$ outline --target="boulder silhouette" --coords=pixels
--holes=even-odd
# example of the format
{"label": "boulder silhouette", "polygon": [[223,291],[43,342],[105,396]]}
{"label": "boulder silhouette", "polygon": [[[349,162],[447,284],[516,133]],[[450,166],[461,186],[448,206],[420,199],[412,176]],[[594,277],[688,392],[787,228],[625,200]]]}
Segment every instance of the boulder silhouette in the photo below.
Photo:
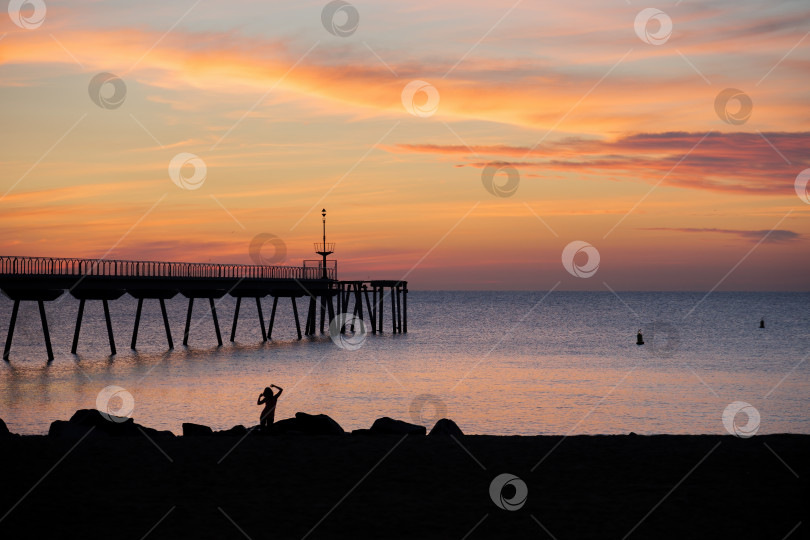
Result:
{"label": "boulder silhouette", "polygon": [[107,434],[114,435],[129,435],[137,433],[136,427],[133,418],[118,417],[110,415],[109,419],[103,415],[96,409],[80,409],[75,412],[69,421],[69,423],[89,428],[92,427],[100,430]]}
{"label": "boulder silhouette", "polygon": [[81,429],[88,429],[92,428],[95,433],[115,436],[133,436],[138,433],[133,419],[110,416],[111,419],[106,419],[97,409],[80,409],[75,412],[68,422],[65,434],[78,434]]}
{"label": "boulder silhouette", "polygon": [[296,418],[288,418],[286,419],[279,420],[273,423],[271,429],[262,429],[261,434],[267,434],[272,430],[272,434],[283,434],[288,433],[299,432],[298,426],[298,422]]}
{"label": "boulder silhouette", "polygon": [[12,435],[8,429],[5,423],[1,418],[0,420],[0,439],[4,438],[9,437]]}
{"label": "boulder silhouette", "polygon": [[93,435],[123,436],[133,436],[145,434],[151,437],[175,436],[169,431],[161,431],[145,427],[135,423],[133,419],[113,416],[107,417],[95,409],[81,409],[76,411],[68,421],[62,421],[58,420],[51,423],[48,435],[56,437],[83,437],[91,430]]}
{"label": "boulder silhouette", "polygon": [[298,412],[294,415],[298,425],[298,429],[308,434],[331,435],[342,435],[346,432],[336,421],[327,415],[323,414],[312,415],[302,412]]}
{"label": "boulder silhouette", "polygon": [[214,434],[212,428],[203,425],[192,423],[182,423],[183,437],[210,436]]}
{"label": "boulder silhouette", "polygon": [[290,418],[277,421],[272,425],[272,432],[276,434],[295,433],[311,435],[342,435],[346,433],[341,426],[329,416],[323,414],[313,415],[301,412],[297,412],[294,418]]}
{"label": "boulder silhouette", "polygon": [[453,437],[460,438],[464,436],[464,434],[455,422],[446,418],[442,418],[436,422],[436,423],[427,436],[433,438],[448,437],[446,438]]}
{"label": "boulder silhouette", "polygon": [[49,428],[48,435],[49,437],[72,438],[80,438],[86,435],[90,428],[66,421],[56,420],[51,423]]}
{"label": "boulder silhouette", "polygon": [[396,420],[388,417],[384,417],[376,420],[371,427],[370,431],[375,434],[412,435],[419,435],[424,436],[426,433],[426,427],[408,423],[400,420]]}
{"label": "boulder silhouette", "polygon": [[150,437],[175,437],[171,431],[161,431],[136,424],[132,418],[126,418],[115,416],[106,417],[95,409],[79,409],[67,420],[57,420],[53,422],[48,430],[48,437],[68,437],[73,438],[86,436],[90,430],[93,435],[107,435],[115,437],[133,437],[144,433]]}
{"label": "boulder silhouette", "polygon": [[214,435],[219,436],[226,436],[241,437],[247,434],[248,430],[245,426],[241,425],[237,425],[227,430],[224,430],[215,432]]}

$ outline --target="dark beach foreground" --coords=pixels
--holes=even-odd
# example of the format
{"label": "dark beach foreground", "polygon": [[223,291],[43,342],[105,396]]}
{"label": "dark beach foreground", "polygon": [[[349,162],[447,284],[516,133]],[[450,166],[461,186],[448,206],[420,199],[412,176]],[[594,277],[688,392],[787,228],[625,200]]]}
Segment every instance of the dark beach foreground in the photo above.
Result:
{"label": "dark beach foreground", "polygon": [[[133,437],[90,436],[83,439],[41,436],[8,437],[1,440],[0,536],[4,538],[153,538],[458,538],[786,538],[807,538],[809,523],[800,524],[808,498],[810,435],[768,435],[742,439],[729,436],[464,436],[460,438],[361,434],[334,436],[290,434],[268,436],[150,436]],[[524,507],[512,511],[499,508],[490,496],[491,481],[506,472],[524,481],[528,492]],[[507,500],[515,494],[514,482],[500,491]]]}

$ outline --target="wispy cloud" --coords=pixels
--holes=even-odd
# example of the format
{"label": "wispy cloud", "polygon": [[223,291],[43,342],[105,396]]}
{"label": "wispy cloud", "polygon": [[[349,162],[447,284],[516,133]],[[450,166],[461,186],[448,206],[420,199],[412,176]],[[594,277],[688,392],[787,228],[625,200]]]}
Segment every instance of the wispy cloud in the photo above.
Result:
{"label": "wispy cloud", "polygon": [[[456,166],[485,167],[490,161],[480,161],[483,156],[520,169],[523,176],[557,179],[564,173],[575,172],[589,177],[635,179],[655,183],[703,137],[706,133],[665,132],[661,133],[642,133],[619,137],[611,140],[572,138],[545,144],[533,149],[523,146],[493,145],[474,146],[426,144],[400,144],[381,147],[390,152],[435,154],[463,160]],[[797,167],[810,165],[810,157],[805,150],[810,144],[810,132],[778,132],[760,133],[740,132],[736,133],[711,133],[667,178],[666,185],[711,191],[763,195],[792,195]],[[790,159],[792,164],[788,165],[767,141]]]}
{"label": "wispy cloud", "polygon": [[708,234],[719,234],[739,236],[741,238],[755,242],[762,240],[763,243],[783,243],[802,239],[802,235],[794,231],[781,229],[767,230],[744,230],[712,228],[669,227],[651,227],[647,228],[640,228],[637,230],[652,231],[667,231],[681,233]]}

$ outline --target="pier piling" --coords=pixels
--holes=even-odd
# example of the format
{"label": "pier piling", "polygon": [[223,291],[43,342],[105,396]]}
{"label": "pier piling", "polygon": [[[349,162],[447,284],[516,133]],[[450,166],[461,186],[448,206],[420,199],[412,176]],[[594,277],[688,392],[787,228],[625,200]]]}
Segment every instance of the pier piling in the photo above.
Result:
{"label": "pier piling", "polygon": [[46,346],[47,353],[49,361],[54,359],[54,355],[52,349],[50,336],[44,304],[44,301],[40,299],[36,302],[38,302],[39,310]]}
{"label": "pier piling", "polygon": [[168,316],[164,298],[159,298],[160,305],[168,344],[169,349],[173,349],[173,341],[169,324]]}
{"label": "pier piling", "polygon": [[[114,340],[113,329],[111,321],[110,313],[107,299],[102,299],[103,307],[106,323],[111,353],[111,355],[116,355],[116,349]],[[41,306],[41,312],[43,309]]]}
{"label": "pier piling", "polygon": [[232,327],[232,329],[230,337],[230,341],[233,342],[235,341],[235,336],[240,308],[241,302],[241,298],[239,295],[236,299],[236,302]]}
{"label": "pier piling", "polygon": [[188,345],[188,341],[192,314],[194,297],[189,298],[185,328],[184,334],[183,345],[186,346]]}
{"label": "pier piling", "polygon": [[209,297],[209,303],[214,325],[218,344],[221,347],[223,344],[217,315],[215,302],[213,297]]}
{"label": "pier piling", "polygon": [[[80,299],[73,339],[71,353],[75,355],[77,352],[78,343],[85,305],[85,299]],[[139,302],[137,316],[140,317],[140,304]],[[137,335],[137,326],[136,331],[133,337],[133,341]]]}
{"label": "pier piling", "polygon": [[255,300],[256,300],[256,304],[257,308],[261,331],[262,338],[263,342],[267,342],[267,337],[265,329],[264,322],[263,312],[261,304],[260,297],[257,296]]}
{"label": "pier piling", "polygon": [[302,339],[302,336],[300,324],[296,300],[294,296],[290,296],[292,304],[297,333],[298,337],[298,341]]}
{"label": "pier piling", "polygon": [[5,345],[3,358],[7,361],[9,360],[9,356],[18,314],[20,302],[19,300],[14,300],[10,322]]}
{"label": "pier piling", "polygon": [[267,339],[272,341],[272,334],[275,318],[278,302],[278,297],[274,295],[270,319],[268,328],[267,333]]}

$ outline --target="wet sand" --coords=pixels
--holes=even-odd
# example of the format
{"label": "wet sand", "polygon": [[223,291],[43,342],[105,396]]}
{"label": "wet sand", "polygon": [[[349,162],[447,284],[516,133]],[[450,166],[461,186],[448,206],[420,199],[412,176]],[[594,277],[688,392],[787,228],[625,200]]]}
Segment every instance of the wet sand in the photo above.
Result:
{"label": "wet sand", "polygon": [[[797,527],[808,498],[810,435],[772,435],[741,439],[728,436],[628,436],[522,437],[466,436],[462,440],[348,435],[342,436],[283,435],[279,436],[157,438],[92,436],[80,441],[33,435],[0,440],[0,457],[3,469],[0,498],[0,533],[3,538],[247,538],[513,538],[785,538],[807,538],[810,522]],[[524,481],[529,492],[524,506],[517,511],[500,510],[489,496],[490,482],[501,473],[511,473]]]}

